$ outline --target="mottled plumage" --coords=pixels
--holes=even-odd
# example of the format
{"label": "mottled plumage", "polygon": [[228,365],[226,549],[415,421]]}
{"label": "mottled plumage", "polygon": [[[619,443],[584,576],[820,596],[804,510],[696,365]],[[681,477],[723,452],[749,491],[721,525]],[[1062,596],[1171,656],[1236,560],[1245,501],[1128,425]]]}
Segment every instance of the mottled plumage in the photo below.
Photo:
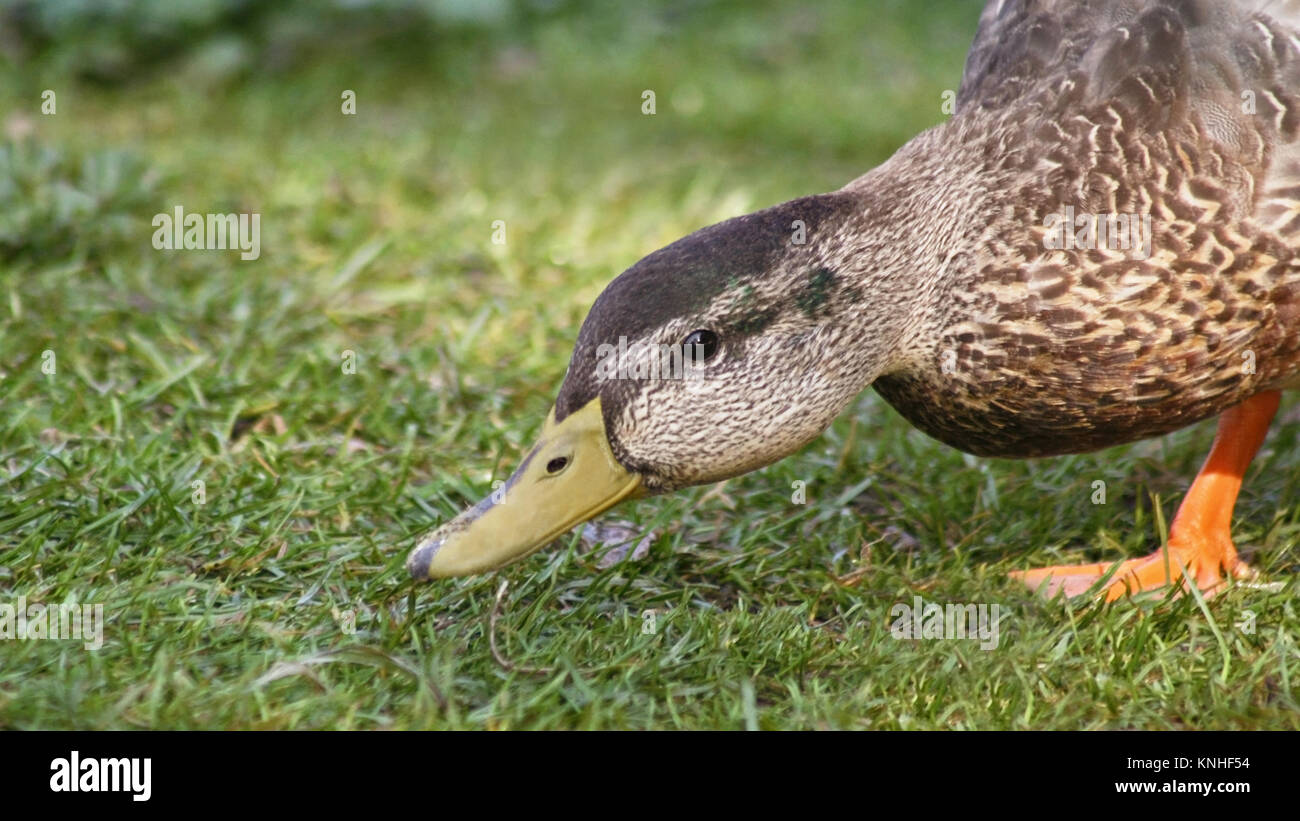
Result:
{"label": "mottled plumage", "polygon": [[[915,424],[945,442],[981,455],[1030,456],[1088,450],[1167,432],[1218,413],[1261,389],[1282,387],[1300,371],[1300,43],[1296,27],[1222,1],[993,3],[986,10],[968,62],[954,120],[936,132],[950,163],[977,188],[966,214],[972,232],[944,273],[951,285],[928,312],[908,365],[875,381],[877,390]],[[1070,207],[1080,213],[1150,216],[1150,256],[1110,250],[1052,250],[1044,247],[1046,215]],[[949,350],[953,374],[933,366]]]}

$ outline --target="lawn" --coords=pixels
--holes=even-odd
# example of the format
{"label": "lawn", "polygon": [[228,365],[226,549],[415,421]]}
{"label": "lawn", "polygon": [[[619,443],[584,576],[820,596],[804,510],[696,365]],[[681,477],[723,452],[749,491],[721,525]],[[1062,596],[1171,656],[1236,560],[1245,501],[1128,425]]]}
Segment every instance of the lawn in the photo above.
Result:
{"label": "lawn", "polygon": [[[1153,551],[1214,436],[1211,421],[1160,439],[1086,455],[1024,462],[974,459],[923,436],[868,390],[819,440],[784,462],[728,482],[621,506],[599,521],[645,543],[613,551],[576,531],[547,550],[491,576],[412,585],[402,565],[415,537],[490,492],[531,446],[559,387],[581,319],[606,282],[644,255],[702,226],[788,199],[838,187],[881,161],[919,130],[942,122],[979,14],[979,2],[841,2],[800,11],[784,3],[658,1],[644,4],[431,3],[427,18],[346,9],[233,23],[200,16],[178,44],[133,61],[134,38],[110,30],[4,58],[0,106],[0,601],[103,604],[103,646],[89,651],[80,641],[0,640],[0,728],[976,728],[1300,728],[1296,544],[1300,544],[1300,407],[1288,397],[1242,494],[1233,536],[1269,585],[1236,587],[1213,599],[1069,604],[1038,599],[1005,576],[1008,571],[1067,561],[1120,559]],[[175,210],[260,214],[260,252],[156,250],[153,218]],[[997,605],[1002,616],[996,648],[971,640],[898,640],[890,629],[894,605],[924,602]],[[41,113],[47,88],[58,108]]]}

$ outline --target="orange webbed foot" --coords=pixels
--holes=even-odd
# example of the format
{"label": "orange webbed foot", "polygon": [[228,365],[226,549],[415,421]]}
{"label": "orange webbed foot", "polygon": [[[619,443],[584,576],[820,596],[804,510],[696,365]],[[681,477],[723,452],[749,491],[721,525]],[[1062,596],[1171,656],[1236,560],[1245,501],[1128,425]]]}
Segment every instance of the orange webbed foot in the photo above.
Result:
{"label": "orange webbed foot", "polygon": [[1099,596],[1109,602],[1127,595],[1165,590],[1176,582],[1183,591],[1188,590],[1188,579],[1192,580],[1204,597],[1210,598],[1225,587],[1227,577],[1246,579],[1255,577],[1253,569],[1239,557],[1230,539],[1203,536],[1198,538],[1171,538],[1168,548],[1145,557],[1116,562],[1106,562],[1072,566],[1066,565],[1014,572],[1009,575],[1049,598],[1062,594],[1071,598],[1087,595],[1096,588]]}
{"label": "orange webbed foot", "polygon": [[1278,407],[1280,394],[1274,390],[1260,393],[1222,414],[1210,454],[1174,518],[1167,547],[1150,556],[1123,561],[1052,567],[1016,572],[1010,575],[1051,598],[1062,593],[1069,597],[1085,595],[1097,587],[1108,602],[1127,595],[1159,590],[1176,584],[1185,592],[1191,582],[1208,598],[1224,588],[1228,576],[1238,579],[1254,578],[1254,572],[1238,555],[1230,534],[1232,512],[1246,470],[1264,439],[1269,424]]}

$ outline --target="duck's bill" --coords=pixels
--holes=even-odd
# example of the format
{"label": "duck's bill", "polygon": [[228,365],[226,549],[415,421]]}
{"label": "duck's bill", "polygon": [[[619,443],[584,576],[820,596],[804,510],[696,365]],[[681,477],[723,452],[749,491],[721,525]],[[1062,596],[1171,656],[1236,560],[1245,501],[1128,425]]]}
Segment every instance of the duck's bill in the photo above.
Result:
{"label": "duck's bill", "polygon": [[552,408],[537,444],[503,486],[449,522],[422,537],[407,559],[407,569],[416,580],[468,575],[486,572],[526,557],[582,522],[589,520],[623,500],[642,493],[640,477],[624,468],[613,456],[605,430],[599,398],[557,423]]}

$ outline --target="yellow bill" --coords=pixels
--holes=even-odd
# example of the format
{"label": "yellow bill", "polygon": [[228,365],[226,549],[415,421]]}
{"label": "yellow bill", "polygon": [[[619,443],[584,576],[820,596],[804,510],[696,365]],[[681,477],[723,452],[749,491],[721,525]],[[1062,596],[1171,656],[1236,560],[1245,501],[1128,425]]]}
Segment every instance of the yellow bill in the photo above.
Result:
{"label": "yellow bill", "polygon": [[618,463],[609,447],[599,397],[557,423],[552,408],[538,442],[502,488],[447,523],[420,538],[407,560],[407,569],[415,580],[470,575],[490,571],[528,556],[577,525],[596,516],[625,499],[641,494],[641,478]]}

